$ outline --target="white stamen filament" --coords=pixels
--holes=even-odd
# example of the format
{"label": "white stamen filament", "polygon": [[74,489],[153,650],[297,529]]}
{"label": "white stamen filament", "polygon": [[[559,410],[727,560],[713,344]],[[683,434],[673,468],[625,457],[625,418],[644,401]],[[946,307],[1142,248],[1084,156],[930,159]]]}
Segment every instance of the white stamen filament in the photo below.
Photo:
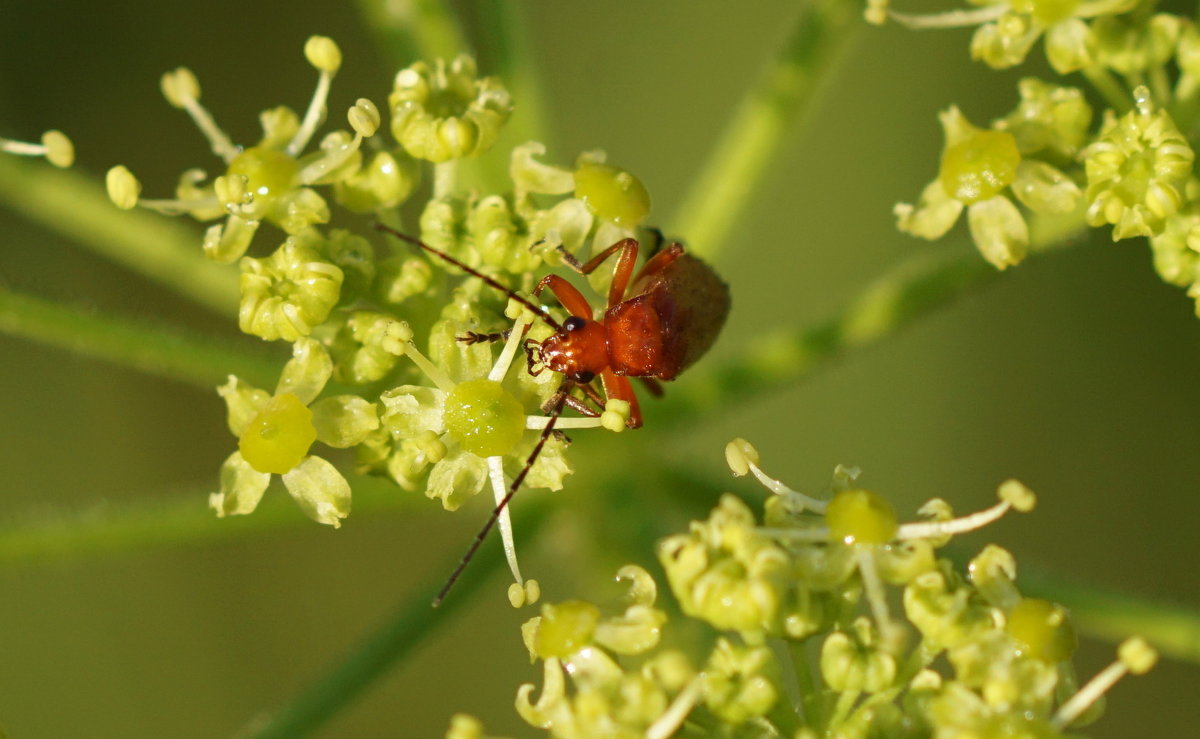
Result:
{"label": "white stamen filament", "polygon": [[888,9],[888,16],[905,27],[916,30],[959,28],[980,25],[1000,18],[1010,8],[1006,2],[973,10],[956,10],[933,14],[911,14]]}
{"label": "white stamen filament", "polygon": [[302,169],[298,174],[297,179],[302,183],[307,185],[318,181],[331,171],[344,164],[351,155],[361,147],[362,135],[356,135],[352,141],[339,147],[335,150],[327,153]]}
{"label": "white stamen filament", "polygon": [[700,696],[703,684],[702,676],[697,676],[690,681],[676,697],[668,708],[646,731],[646,739],[666,739],[674,734],[681,726]]}
{"label": "white stamen filament", "polygon": [[427,359],[416,347],[414,343],[410,341],[405,345],[405,353],[430,380],[442,391],[448,393],[452,392],[456,386],[446,373]]}
{"label": "white stamen filament", "polygon": [[820,527],[787,529],[789,528],[761,528],[757,530],[766,536],[815,543],[831,541],[831,530],[827,527]]}
{"label": "white stamen filament", "polygon": [[[598,428],[602,426],[602,419],[599,417],[559,417],[558,421],[554,424],[556,429],[564,429],[571,428],[575,429],[594,428]],[[551,417],[547,416],[526,416],[526,428],[533,430],[543,429],[548,423]]]}
{"label": "white stamen filament", "polygon": [[226,163],[231,163],[239,154],[240,150],[217,125],[211,115],[195,98],[187,97],[182,100],[185,110],[202,133],[208,139],[212,151]]}
{"label": "white stamen filament", "polygon": [[936,521],[902,524],[895,538],[900,540],[934,538],[968,532],[985,526],[1000,518],[1008,511],[1011,506],[1010,502],[1002,501],[987,509],[965,516],[946,521]]}
{"label": "white stamen filament", "polygon": [[296,157],[308,144],[316,129],[324,119],[326,111],[326,103],[331,84],[333,73],[321,71],[319,77],[317,87],[306,111],[303,121],[293,138],[286,147],[286,153],[292,157]]}
{"label": "white stamen filament", "polygon": [[824,513],[828,505],[827,501],[822,501],[794,490],[781,482],[765,474],[758,465],[752,462],[747,462],[751,471],[761,484],[773,493],[778,495],[795,497],[801,501],[804,506],[818,513]]}
{"label": "white stamen filament", "polygon": [[874,552],[874,547],[859,547],[857,553],[857,565],[867,598],[868,604],[875,620],[883,648],[889,651],[898,646],[895,642],[902,634],[901,627],[892,622],[883,583],[877,570]]}
{"label": "white stamen filament", "polygon": [[1055,728],[1062,729],[1069,725],[1074,721],[1128,672],[1128,667],[1120,661],[1115,661],[1090,680],[1059,708],[1051,719],[1051,723]]}
{"label": "white stamen filament", "polygon": [[19,155],[34,156],[44,156],[48,148],[44,145],[18,141],[9,139],[0,138],[0,150],[5,152]]}
{"label": "white stamen filament", "polygon": [[507,373],[518,350],[526,328],[533,320],[532,316],[527,317],[527,312],[523,310],[514,323],[510,334],[495,364],[489,373],[488,379],[497,382],[501,382]]}
{"label": "white stamen filament", "polygon": [[220,204],[216,197],[193,200],[165,199],[138,199],[138,205],[166,215],[183,215],[198,210],[207,210],[219,207]]}
{"label": "white stamen filament", "polygon": [[[523,585],[524,581],[520,572],[517,559],[509,506],[505,506],[497,520],[497,525],[502,541],[504,552],[512,573],[517,583]],[[508,492],[503,469],[503,458],[499,456],[491,456],[486,458],[495,501],[498,507],[503,501]]]}

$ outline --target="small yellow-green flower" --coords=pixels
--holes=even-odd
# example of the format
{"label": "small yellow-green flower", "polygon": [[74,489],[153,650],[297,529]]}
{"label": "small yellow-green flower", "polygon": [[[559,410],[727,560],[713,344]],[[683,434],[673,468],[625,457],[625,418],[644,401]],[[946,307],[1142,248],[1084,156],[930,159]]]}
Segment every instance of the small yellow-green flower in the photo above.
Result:
{"label": "small yellow-green flower", "polygon": [[380,111],[369,99],[359,98],[346,114],[350,130],[335,131],[322,138],[315,152],[305,153],[325,117],[330,84],[341,63],[341,52],[331,39],[313,35],[305,45],[305,57],[319,73],[317,87],[303,117],[283,105],[264,111],[260,117],[263,135],[257,144],[244,148],[234,144],[200,103],[200,86],[193,72],[183,67],[162,76],[162,91],[170,104],[185,111],[209,141],[211,149],[223,162],[223,172],[210,180],[204,170],[192,169],[181,174],[174,199],[141,199],[138,181],[126,167],[114,167],[108,175],[109,194],[118,207],[129,208],[137,204],[171,215],[185,213],[203,222],[225,217],[225,222],[208,228],[203,241],[204,254],[219,262],[233,262],[245,253],[261,223],[268,220],[292,236],[330,220],[329,206],[316,187],[334,184],[334,197],[353,210],[362,211],[397,205],[405,199],[415,185],[416,170],[403,155],[380,151],[364,167],[361,146],[381,125]]}
{"label": "small yellow-green flower", "polygon": [[420,61],[397,73],[388,103],[392,118],[391,129],[395,138],[411,156],[437,163],[477,156],[491,147],[512,110],[512,101],[508,92],[495,77],[477,78],[475,61],[467,55],[461,55],[448,64],[442,59],[431,65]]}
{"label": "small yellow-green flower", "polygon": [[239,450],[230,455],[222,466],[219,492],[210,495],[210,506],[221,516],[250,514],[256,509],[274,473],[281,476],[285,487],[306,514],[315,521],[337,527],[350,512],[350,485],[331,463],[309,452],[316,440],[339,449],[355,446],[380,425],[376,405],[354,395],[339,395],[316,400],[332,372],[332,362],[326,350],[315,340],[304,338],[294,342],[292,358],[285,366],[273,395],[233,377],[217,390],[227,403],[229,428],[239,439]]}
{"label": "small yellow-green flower", "polygon": [[[1036,213],[1059,214],[1074,211],[1080,200],[1080,190],[1068,175],[1050,163],[1031,156],[1049,147],[1070,147],[1069,139],[1081,118],[1086,126],[1087,116],[1068,104],[1046,111],[1044,104],[1035,108],[1026,97],[1025,112],[1043,112],[1035,125],[1023,117],[1003,119],[990,129],[976,128],[953,106],[940,116],[946,139],[937,178],[925,187],[916,206],[902,202],[894,207],[899,230],[933,241],[948,232],[965,209],[972,239],[983,256],[1000,270],[1020,262],[1025,256],[1030,240],[1028,227],[1013,198]],[[1034,96],[1044,92],[1035,85],[1026,84],[1022,94]]]}
{"label": "small yellow-green flower", "polygon": [[689,533],[672,536],[658,543],[658,556],[664,567],[671,588],[685,613],[702,618],[720,629],[777,633],[792,568],[787,552],[769,536],[758,531],[752,511],[733,495],[725,495],[706,521],[693,524]]}
{"label": "small yellow-green flower", "polygon": [[[489,344],[460,342],[456,338],[478,321],[478,286],[460,288],[430,337],[431,361],[411,343],[412,333],[388,350],[408,356],[434,386],[404,384],[382,393],[381,435],[368,443],[369,463],[382,468],[405,489],[415,489],[424,477],[426,496],[440,500],[447,510],[454,510],[480,491],[489,480],[497,504],[507,496],[511,479],[526,466],[539,435],[549,419],[543,415],[526,415],[526,404],[540,405],[555,391],[558,380],[546,372],[537,378],[524,371],[509,379],[509,370],[532,316],[520,315],[498,357],[493,361]],[[565,443],[550,435],[522,485],[557,490],[571,470],[564,456]],[[524,582],[517,561],[509,511],[506,506],[497,522],[512,573],[518,585]],[[557,428],[584,428],[601,426],[603,418],[558,418]],[[540,325],[530,330],[536,335],[549,329]]]}
{"label": "small yellow-green flower", "polygon": [[1167,219],[1176,214],[1184,205],[1185,187],[1192,174],[1194,152],[1167,112],[1152,105],[1147,88],[1141,87],[1135,90],[1136,108],[1120,117],[1107,110],[1103,127],[1095,140],[1082,154],[1087,178],[1087,223],[1093,226],[1113,224],[1113,240],[1142,236],[1157,236],[1164,231]]}
{"label": "small yellow-green flower", "polygon": [[[583,600],[542,605],[542,614],[523,624],[522,635],[533,660],[543,659],[544,678],[540,697],[532,703],[533,683],[520,686],[515,704],[520,715],[529,723],[563,739],[585,739],[589,737],[669,737],[677,731],[711,682],[712,707],[718,710],[757,715],[769,708],[775,697],[774,689],[759,678],[771,661],[760,649],[743,650],[726,642],[715,651],[706,675],[702,678],[683,654],[673,650],[655,650],[667,614],[655,608],[656,586],[649,574],[641,568],[630,564],[620,569],[617,578],[631,583],[624,612],[615,616],[604,615],[599,607]],[[617,660],[613,655],[647,655],[635,666]]]}
{"label": "small yellow-green flower", "polygon": [[339,300],[344,276],[343,270],[323,257],[326,242],[314,228],[287,239],[272,255],[263,259],[244,257],[241,263],[239,325],[242,331],[269,340],[295,341],[310,334],[314,327],[322,323]]}

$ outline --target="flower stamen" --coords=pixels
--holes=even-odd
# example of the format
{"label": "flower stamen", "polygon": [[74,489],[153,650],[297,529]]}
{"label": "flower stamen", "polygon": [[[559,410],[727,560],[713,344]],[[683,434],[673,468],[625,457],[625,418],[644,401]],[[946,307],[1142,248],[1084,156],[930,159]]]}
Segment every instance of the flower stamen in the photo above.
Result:
{"label": "flower stamen", "polygon": [[1095,676],[1069,699],[1061,705],[1052,718],[1050,723],[1056,728],[1065,729],[1093,704],[1119,680],[1127,674],[1143,674],[1151,669],[1157,661],[1158,656],[1157,651],[1140,637],[1133,637],[1124,641],[1118,648],[1118,660],[1107,667]]}
{"label": "flower stamen", "polygon": [[304,51],[306,59],[319,71],[318,83],[300,126],[284,150],[290,156],[295,157],[307,146],[315,131],[325,117],[327,100],[333,78],[341,64],[341,53],[336,43],[331,38],[320,36],[312,36],[307,40]]}
{"label": "flower stamen", "polygon": [[200,87],[194,74],[187,67],[180,67],[173,71],[165,73],[161,79],[161,88],[165,98],[172,106],[183,110],[190,116],[197,127],[210,143],[211,150],[227,164],[232,162],[241,151],[220,128],[212,116],[200,102]]}
{"label": "flower stamen", "polygon": [[42,157],[58,168],[69,168],[74,161],[74,146],[68,137],[59,130],[50,130],[43,133],[40,143],[36,144],[9,139],[0,137],[0,151],[21,156],[31,156]]}

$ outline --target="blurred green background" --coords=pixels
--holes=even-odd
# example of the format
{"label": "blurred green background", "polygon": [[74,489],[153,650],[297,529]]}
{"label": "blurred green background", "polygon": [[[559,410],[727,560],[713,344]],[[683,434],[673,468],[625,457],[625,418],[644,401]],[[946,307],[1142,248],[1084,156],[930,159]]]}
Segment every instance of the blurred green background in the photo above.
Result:
{"label": "blurred green background", "polygon": [[[647,430],[600,441],[578,433],[572,457],[578,466],[545,533],[536,542],[521,538],[518,498],[518,546],[550,600],[592,595],[623,560],[651,563],[650,552],[623,552],[619,543],[681,527],[680,513],[628,516],[629,500],[652,491],[597,489],[603,465],[642,467],[651,486],[658,467],[675,465],[733,492],[753,493],[754,485],[727,477],[721,446],[735,435],[755,442],[770,473],[803,490],[820,490],[837,462],[860,465],[867,485],[891,497],[907,517],[928,497],[942,496],[963,512],[988,505],[1003,478],[1018,477],[1040,493],[1038,509],[963,539],[970,552],[993,540],[1013,550],[1020,564],[1152,599],[1200,608],[1196,571],[1200,509],[1200,325],[1189,299],[1154,276],[1146,244],[1096,241],[1029,262],[879,346],[847,356],[799,385],[679,428],[657,424],[649,401]],[[192,545],[0,567],[0,723],[12,737],[228,737],[259,713],[280,706],[367,633],[446,574],[487,513],[481,503],[451,517],[430,501],[419,513],[352,516],[338,532],[311,524],[295,509],[277,531]],[[364,95],[382,104],[393,74],[352,4],[275,2],[125,3],[7,0],[0,29],[0,134],[33,141],[45,128],[60,127],[76,142],[79,168],[99,178],[112,164],[127,163],[152,197],[169,195],[180,170],[218,164],[190,122],[158,95],[160,73],[187,64],[200,78],[205,102],[236,142],[256,140],[258,111],[280,103],[303,108],[316,78],[300,51],[313,32],[335,37],[346,57],[330,103],[335,112]],[[941,141],[934,113],[954,101],[979,124],[1011,109],[1020,72],[995,73],[967,60],[968,33],[865,28],[803,125],[794,128],[716,265],[732,287],[735,308],[711,362],[734,356],[751,338],[772,328],[812,324],[828,316],[889,267],[917,251],[967,249],[962,234],[932,246],[895,233],[890,206],[915,197],[934,172]],[[551,119],[550,160],[569,163],[579,150],[598,148],[643,179],[655,199],[655,218],[669,218],[743,91],[799,14],[795,2],[569,3],[533,0],[521,4]],[[0,398],[0,521],[68,509],[101,510],[137,501],[192,500],[201,509],[232,443],[217,394],[0,336],[5,393]],[[521,645],[518,626],[527,616],[504,603],[505,576],[495,576],[442,624],[435,635],[318,734],[322,736],[439,736],[457,710],[479,715],[493,734],[535,735],[511,710],[518,683],[541,680]],[[115,313],[231,336],[237,327],[73,245],[0,204],[0,280],[9,288]],[[1196,727],[1200,668],[1166,660],[1149,675],[1120,684],[1092,736],[1185,735]],[[490,74],[486,4],[455,3]],[[1087,677],[1112,659],[1113,645],[1087,641],[1076,660]],[[686,513],[700,516],[715,502],[711,490],[700,490]],[[617,543],[597,560],[595,539]]]}

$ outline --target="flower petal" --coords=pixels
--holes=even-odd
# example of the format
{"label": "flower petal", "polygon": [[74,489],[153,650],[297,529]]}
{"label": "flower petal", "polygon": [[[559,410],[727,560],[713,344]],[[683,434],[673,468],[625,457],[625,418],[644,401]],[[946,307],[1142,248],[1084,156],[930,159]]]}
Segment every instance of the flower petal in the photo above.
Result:
{"label": "flower petal", "polygon": [[428,480],[426,492],[427,497],[440,499],[446,510],[453,511],[481,490],[488,475],[487,465],[484,459],[459,449],[457,453],[453,452],[433,467]]}
{"label": "flower petal", "polygon": [[342,519],[349,515],[351,504],[351,490],[349,484],[333,465],[320,457],[310,456],[281,477],[287,489],[307,516],[320,523],[338,527]]}
{"label": "flower petal", "polygon": [[1020,212],[1010,200],[1002,196],[997,196],[973,205],[968,209],[968,224],[975,244],[984,257],[999,270],[1017,264],[1025,257],[1029,241],[1028,228]]}
{"label": "flower petal", "polygon": [[270,475],[253,469],[244,459],[240,452],[234,452],[223,462],[220,473],[220,492],[209,494],[209,504],[216,512],[219,518],[229,515],[245,515],[253,512],[256,508],[270,482]]}
{"label": "flower petal", "polygon": [[333,367],[331,358],[323,346],[315,340],[305,337],[293,342],[293,358],[286,363],[280,377],[275,394],[280,395],[290,393],[296,396],[303,404],[307,405],[315,400],[331,375]]}
{"label": "flower petal", "polygon": [[271,397],[266,391],[256,388],[231,374],[226,383],[217,388],[218,394],[225,400],[227,407],[227,423],[232,433],[237,437],[241,437],[246,427],[257,415]]}
{"label": "flower petal", "polygon": [[348,448],[358,444],[380,425],[377,405],[355,395],[339,395],[320,400],[312,404],[313,423],[317,431],[317,438],[323,443],[336,448]]}

